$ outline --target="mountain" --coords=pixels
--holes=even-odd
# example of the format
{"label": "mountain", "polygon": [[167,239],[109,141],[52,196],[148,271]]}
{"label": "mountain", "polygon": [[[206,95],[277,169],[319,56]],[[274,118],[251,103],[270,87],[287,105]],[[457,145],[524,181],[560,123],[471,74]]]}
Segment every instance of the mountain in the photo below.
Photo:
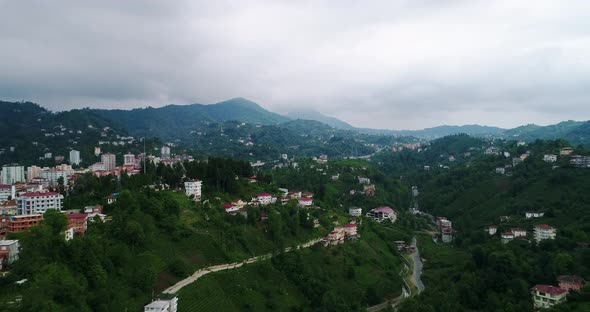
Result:
{"label": "mountain", "polygon": [[311,120],[320,122],[328,125],[334,128],[346,130],[351,130],[355,129],[353,126],[341,120],[334,117],[328,116],[316,111],[312,110],[307,110],[305,111],[301,111],[289,112],[286,116],[290,118],[295,119]]}
{"label": "mountain", "polygon": [[289,118],[266,110],[254,102],[241,98],[235,98],[230,100],[210,105],[199,104],[181,105],[168,105],[157,109],[152,107],[128,110],[111,110],[97,109],[91,110],[124,128],[132,134],[140,136],[155,136],[166,140],[187,139],[192,131],[196,131],[207,126],[208,124],[235,120],[236,121],[266,125],[288,121]]}
{"label": "mountain", "polygon": [[590,138],[590,127],[588,126],[588,122],[576,121],[569,120],[554,125],[542,126],[531,124],[526,125],[505,131],[504,136],[509,139],[517,139],[525,141],[533,141],[537,139],[556,139],[561,138],[570,140],[572,143],[579,144],[584,143],[584,138]]}

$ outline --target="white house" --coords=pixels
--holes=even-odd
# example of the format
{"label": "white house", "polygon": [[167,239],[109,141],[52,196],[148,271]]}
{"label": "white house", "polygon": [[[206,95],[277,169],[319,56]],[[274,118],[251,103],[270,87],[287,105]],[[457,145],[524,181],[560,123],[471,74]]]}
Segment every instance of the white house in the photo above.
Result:
{"label": "white house", "polygon": [[543,158],[543,161],[547,162],[551,162],[552,163],[557,161],[557,155],[551,154],[545,154]]}
{"label": "white house", "polygon": [[166,300],[167,299],[158,299],[152,302],[144,307],[144,312],[177,312],[178,306],[178,299],[179,298],[175,297],[174,298]]}
{"label": "white house", "polygon": [[8,185],[0,184],[0,203],[1,203],[8,200],[9,197],[13,199],[15,198],[15,186],[11,185]]}
{"label": "white house", "polygon": [[539,224],[534,227],[534,237],[537,242],[537,243],[543,240],[548,239],[555,239],[556,235],[556,229],[546,224]]}
{"label": "white house", "polygon": [[361,184],[370,184],[371,182],[370,178],[358,176],[357,179],[358,179],[358,183]]}
{"label": "white house", "polygon": [[240,209],[240,208],[231,204],[226,204],[228,203],[222,205],[222,206],[225,210],[228,213],[232,214],[237,213]]}
{"label": "white house", "polygon": [[360,217],[362,214],[362,208],[352,207],[353,208],[349,208],[349,215],[355,217]]}
{"label": "white house", "polygon": [[525,212],[525,218],[528,219],[535,218],[539,218],[544,216],[544,213],[542,212]]}
{"label": "white house", "polygon": [[393,223],[397,220],[397,216],[395,212],[392,208],[384,206],[385,207],[381,207],[375,208],[370,211],[366,214],[366,217],[370,218],[378,222],[383,222],[381,221],[387,220],[391,221]]}
{"label": "white house", "polygon": [[490,235],[495,235],[497,232],[497,227],[495,226],[489,226],[484,230]]}
{"label": "white house", "polygon": [[308,207],[313,205],[313,199],[311,198],[306,197],[302,197],[298,200],[298,204],[303,207]]}
{"label": "white house", "polygon": [[532,295],[535,309],[548,308],[566,301],[567,291],[555,286],[539,284],[534,286],[531,290]]}
{"label": "white house", "polygon": [[18,260],[19,256],[19,251],[20,247],[19,242],[18,240],[0,240],[0,259],[3,259],[2,264],[11,264],[17,260]]}
{"label": "white house", "polygon": [[501,234],[501,239],[502,243],[506,244],[514,239],[514,234],[513,236],[512,232],[505,232]]}
{"label": "white house", "polygon": [[513,233],[514,238],[522,237],[526,237],[527,233],[527,231],[525,229],[521,228],[512,228],[511,231],[512,235]]}
{"label": "white house", "polygon": [[195,201],[196,200],[200,200],[202,192],[202,181],[198,180],[191,180],[184,182],[185,189],[185,193],[187,197],[194,196]]}

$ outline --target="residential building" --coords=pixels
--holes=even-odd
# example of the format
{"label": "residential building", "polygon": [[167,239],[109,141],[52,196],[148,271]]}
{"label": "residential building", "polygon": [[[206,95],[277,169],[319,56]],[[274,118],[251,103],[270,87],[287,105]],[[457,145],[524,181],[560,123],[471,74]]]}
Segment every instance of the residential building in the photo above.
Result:
{"label": "residential building", "polygon": [[534,237],[537,242],[537,243],[543,240],[548,239],[555,239],[556,235],[556,229],[546,224],[539,224],[534,227]]}
{"label": "residential building", "polygon": [[165,145],[161,147],[161,159],[167,159],[171,157],[171,154],[170,147]]}
{"label": "residential building", "polygon": [[361,184],[370,184],[371,182],[370,178],[358,176],[357,179],[358,179],[358,183]]}
{"label": "residential building", "polygon": [[534,286],[531,290],[532,295],[534,304],[534,308],[538,309],[541,308],[549,308],[557,304],[565,302],[566,298],[567,292],[561,288],[550,285],[545,285],[539,284]]}
{"label": "residential building", "polygon": [[135,165],[135,159],[136,159],[134,154],[129,153],[124,155],[124,165]]}
{"label": "residential building", "polygon": [[514,238],[522,237],[526,237],[527,233],[527,231],[525,229],[521,228],[513,228],[512,227],[511,232],[514,236]]}
{"label": "residential building", "polygon": [[514,158],[512,159],[512,163],[513,167],[515,167],[523,162],[523,160],[519,157]]}
{"label": "residential building", "polygon": [[103,208],[103,206],[99,204],[98,204],[94,206],[85,206],[84,209],[84,214],[88,214],[95,213],[102,214]]}
{"label": "residential building", "polygon": [[17,213],[20,215],[43,214],[49,209],[55,209],[61,211],[62,205],[63,195],[53,192],[29,192],[21,195],[17,199]]}
{"label": "residential building", "polygon": [[371,184],[367,185],[363,185],[363,193],[368,196],[374,196],[375,194],[375,186],[374,184]]}
{"label": "residential building", "polygon": [[115,170],[116,166],[116,155],[115,155],[111,153],[105,153],[101,155],[101,161],[104,167],[105,172],[106,171],[110,171]]}
{"label": "residential building", "polygon": [[243,200],[239,199],[238,200],[234,200],[230,203],[234,206],[238,207],[240,209],[244,208],[245,204],[245,202]]}
{"label": "residential building", "polygon": [[30,182],[35,180],[33,179],[39,178],[41,174],[42,168],[37,166],[31,166],[27,168],[27,173],[26,178],[27,182]]}
{"label": "residential building", "polygon": [[43,218],[43,214],[34,214],[32,215],[20,215],[10,216],[7,229],[7,232],[12,233],[18,233],[26,231],[31,227],[37,225],[41,222]]}
{"label": "residential building", "polygon": [[240,209],[240,208],[231,204],[228,204],[226,203],[222,205],[222,208],[228,213],[233,214],[237,213]]}
{"label": "residential building", "polygon": [[495,170],[496,173],[499,174],[504,175],[506,171],[505,168],[506,167],[497,167]]}
{"label": "residential building", "polygon": [[544,216],[544,213],[542,212],[525,212],[525,218],[527,219],[536,218],[540,218]]}
{"label": "residential building", "polygon": [[0,202],[0,215],[7,216],[16,215],[17,213],[17,207],[16,200],[12,199],[14,200],[7,200],[3,202]]}
{"label": "residential building", "polygon": [[19,254],[20,245],[18,240],[0,240],[0,259],[3,267],[5,265],[9,265],[18,260]]}
{"label": "residential building", "polygon": [[75,172],[72,170],[64,170],[53,168],[46,168],[41,171],[40,178],[45,179],[48,181],[48,186],[57,186],[59,183],[59,179],[62,178],[63,180],[63,185],[68,186],[69,176],[73,174]]}
{"label": "residential building", "polygon": [[9,198],[14,199],[16,190],[14,185],[0,184],[0,203],[1,203],[8,200]]}
{"label": "residential building", "polygon": [[271,203],[273,198],[271,194],[264,192],[257,195],[256,200],[262,205],[267,205]]}
{"label": "residential building", "polygon": [[87,214],[81,213],[70,213],[72,214],[67,214],[66,217],[68,222],[66,228],[68,230],[72,229],[74,236],[81,236],[85,233],[86,229],[86,222]]}
{"label": "residential building", "polygon": [[484,230],[490,235],[495,235],[497,232],[497,227],[495,226],[489,226]]}
{"label": "residential building", "polygon": [[192,196],[194,200],[199,200],[201,199],[202,189],[202,181],[198,180],[190,180],[185,182],[184,183],[186,196],[190,197]]}
{"label": "residential building", "polygon": [[24,167],[17,164],[8,164],[3,166],[0,175],[0,184],[9,185],[14,184],[18,182],[26,182],[25,178]]}
{"label": "residential building", "polygon": [[101,148],[99,147],[95,147],[94,150],[94,155],[98,157],[101,153]]}
{"label": "residential building", "polygon": [[452,227],[442,227],[441,230],[441,239],[443,243],[451,243],[453,239],[453,231]]}
{"label": "residential building", "polygon": [[575,155],[570,157],[570,164],[576,167],[583,168],[590,168],[590,156],[585,156]]}
{"label": "residential building", "polygon": [[313,198],[303,197],[298,200],[298,202],[299,206],[306,207],[312,206],[313,204]]}
{"label": "residential building", "polygon": [[394,224],[397,218],[397,214],[396,213],[392,208],[384,206],[385,207],[381,207],[375,208],[370,211],[366,214],[366,217],[370,218],[377,222],[381,222],[387,220],[388,220]]}
{"label": "residential building", "polygon": [[335,227],[333,231],[328,234],[328,235],[322,239],[323,246],[335,245],[343,243],[345,238],[351,239],[355,239],[359,237],[357,230],[357,225],[353,223]]}
{"label": "residential building", "polygon": [[557,277],[558,284],[561,289],[566,291],[569,294],[570,290],[579,291],[584,287],[585,282],[583,278],[579,276],[575,275],[562,275]]}
{"label": "residential building", "polygon": [[514,239],[514,234],[511,232],[505,232],[501,234],[501,239],[502,243],[506,244]]}
{"label": "residential building", "polygon": [[351,207],[350,209],[349,207],[349,215],[355,217],[360,217],[362,214],[362,208],[355,207]]}
{"label": "residential building", "polygon": [[557,161],[557,155],[551,154],[545,154],[543,158],[543,161],[552,163]]}
{"label": "residential building", "polygon": [[175,297],[171,299],[158,299],[152,302],[144,307],[144,312],[177,312],[178,306],[178,299],[179,298]]}
{"label": "residential building", "polygon": [[560,155],[564,156],[572,154],[574,150],[572,147],[565,147],[560,150]]}
{"label": "residential building", "polygon": [[80,151],[75,150],[71,150],[69,153],[69,160],[71,165],[79,165],[81,160],[80,157]]}

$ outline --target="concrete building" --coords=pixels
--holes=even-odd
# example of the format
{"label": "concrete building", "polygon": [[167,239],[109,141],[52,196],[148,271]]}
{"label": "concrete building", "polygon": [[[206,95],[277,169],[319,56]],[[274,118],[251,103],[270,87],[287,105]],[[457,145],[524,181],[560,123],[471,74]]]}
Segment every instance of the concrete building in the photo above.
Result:
{"label": "concrete building", "polygon": [[298,202],[299,206],[304,207],[308,207],[313,205],[313,198],[303,197],[298,200]]}
{"label": "concrete building", "polygon": [[8,164],[2,166],[2,170],[0,174],[0,184],[7,184],[9,185],[14,184],[17,182],[25,182],[25,174],[24,167],[17,164]]}
{"label": "concrete building", "polygon": [[69,176],[73,174],[75,172],[72,170],[65,170],[54,168],[46,168],[41,171],[40,178],[45,179],[48,181],[48,186],[57,186],[60,178],[63,178],[64,187],[68,185]]}
{"label": "concrete building", "polygon": [[514,234],[511,232],[505,232],[501,234],[501,241],[504,245],[505,244],[513,240],[514,238]]}
{"label": "concrete building", "polygon": [[19,256],[19,252],[20,246],[18,240],[0,240],[0,259],[2,263],[2,267],[5,265],[9,265],[18,260]]}
{"label": "concrete building", "polygon": [[534,227],[534,238],[538,244],[541,240],[549,239],[555,239],[556,235],[556,229],[546,224],[539,224]]}
{"label": "concrete building", "polygon": [[53,192],[30,192],[23,194],[17,198],[17,210],[19,215],[43,214],[49,209],[56,209],[61,211],[62,207],[63,195]]}
{"label": "concrete building", "polygon": [[81,160],[80,157],[80,152],[76,150],[71,150],[69,154],[69,160],[71,165],[79,165]]}
{"label": "concrete building", "polygon": [[116,167],[116,155],[115,155],[111,153],[105,153],[101,155],[101,162],[103,165],[105,171],[111,171],[115,169]]}
{"label": "concrete building", "polygon": [[557,161],[557,155],[551,154],[545,154],[543,158],[543,161],[552,163]]}
{"label": "concrete building", "polygon": [[547,285],[538,284],[531,289],[532,297],[534,304],[534,308],[538,309],[541,308],[549,308],[557,304],[565,302],[567,293],[566,291],[558,287]]}
{"label": "concrete building", "polygon": [[389,207],[379,207],[374,209],[373,209],[366,214],[366,217],[373,219],[374,221],[381,222],[387,220],[391,221],[394,224],[397,218],[397,215],[393,209]]}
{"label": "concrete building", "polygon": [[202,191],[202,181],[198,180],[192,180],[184,182],[185,189],[185,193],[187,197],[193,196],[195,200],[200,200]]}
{"label": "concrete building", "polygon": [[349,207],[349,215],[355,217],[360,217],[362,214],[362,208],[355,207],[351,207],[350,209]]}
{"label": "concrete building", "polygon": [[124,155],[124,165],[134,165],[135,163],[135,155],[133,154],[129,153]]}
{"label": "concrete building", "polygon": [[152,302],[144,307],[144,312],[177,312],[178,306],[178,299],[179,298],[175,297],[171,299],[159,299]]}
{"label": "concrete building", "polygon": [[15,186],[12,185],[0,184],[0,203],[1,203],[8,200],[9,198],[14,199],[16,194],[16,190]]}
{"label": "concrete building", "polygon": [[562,275],[557,277],[557,279],[559,287],[564,290],[569,294],[570,290],[579,291],[584,287],[585,282],[583,278],[579,276],[575,275]]}
{"label": "concrete building", "polygon": [[99,147],[95,147],[94,150],[94,155],[98,157],[101,153],[101,148]]}
{"label": "concrete building", "polygon": [[38,225],[43,219],[43,214],[33,214],[31,215],[22,215],[10,216],[8,225],[7,232],[12,233],[18,233],[27,231],[30,227]]}
{"label": "concrete building", "polygon": [[161,159],[167,159],[171,157],[171,154],[170,147],[165,145],[161,147]]}

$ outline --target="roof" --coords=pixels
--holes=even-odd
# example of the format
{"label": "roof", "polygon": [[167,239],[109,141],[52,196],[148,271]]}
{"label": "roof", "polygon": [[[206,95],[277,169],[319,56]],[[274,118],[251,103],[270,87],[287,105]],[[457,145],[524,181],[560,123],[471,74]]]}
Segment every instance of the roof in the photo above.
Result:
{"label": "roof", "polygon": [[381,207],[380,207],[373,209],[373,211],[378,212],[386,213],[389,214],[394,213],[394,210],[392,208],[385,206]]}
{"label": "roof", "polygon": [[58,193],[54,192],[29,192],[21,195],[21,197],[33,197],[50,196],[54,196],[59,195]]}
{"label": "roof", "polygon": [[345,224],[347,225],[344,225],[341,227],[350,228],[358,226],[355,224]]}
{"label": "roof", "polygon": [[9,189],[13,187],[11,185],[1,184],[0,185],[0,189]]}
{"label": "roof", "polygon": [[578,284],[582,284],[584,283],[584,279],[582,277],[575,275],[562,275],[557,277],[557,281],[559,282],[574,283]]}
{"label": "roof", "polygon": [[66,215],[67,219],[84,219],[88,216],[86,214],[80,213],[71,213]]}
{"label": "roof", "polygon": [[545,230],[549,230],[554,228],[549,225],[545,224],[540,224],[535,226],[537,228],[539,228]]}
{"label": "roof", "polygon": [[540,292],[547,293],[553,295],[557,295],[565,293],[566,291],[558,287],[550,285],[538,284],[539,285],[535,285],[532,289]]}
{"label": "roof", "polygon": [[527,231],[525,229],[518,227],[514,228],[510,229],[513,231]]}
{"label": "roof", "polygon": [[232,207],[234,207],[230,204],[225,203],[221,206],[225,209],[227,209]]}
{"label": "roof", "polygon": [[271,194],[264,192],[257,195],[259,197],[265,197],[272,196]]}
{"label": "roof", "polygon": [[303,197],[298,200],[302,201],[307,202],[309,201],[313,201],[312,200],[311,198]]}
{"label": "roof", "polygon": [[501,234],[503,235],[501,236],[514,236],[512,232],[505,232]]}
{"label": "roof", "polygon": [[145,308],[149,307],[150,308],[155,308],[162,309],[166,308],[170,305],[170,301],[156,300],[145,306]]}

